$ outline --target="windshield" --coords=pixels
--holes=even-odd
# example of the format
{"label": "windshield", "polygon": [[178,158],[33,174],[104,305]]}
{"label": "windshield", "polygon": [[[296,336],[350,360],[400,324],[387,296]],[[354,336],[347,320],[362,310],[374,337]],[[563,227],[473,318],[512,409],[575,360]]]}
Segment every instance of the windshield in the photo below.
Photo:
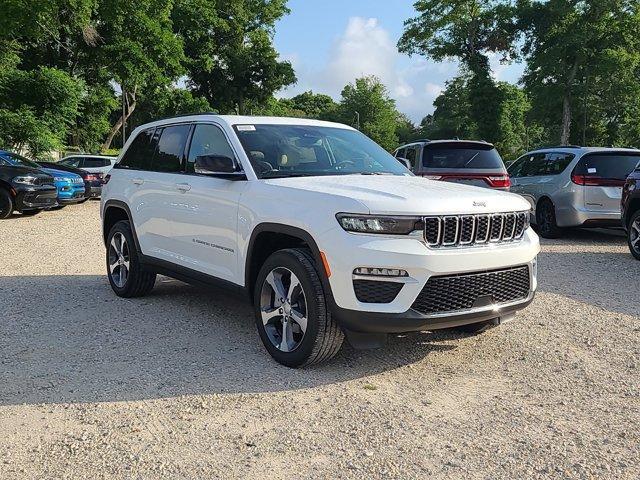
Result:
{"label": "windshield", "polygon": [[502,159],[496,149],[490,144],[485,145],[477,143],[454,142],[450,143],[435,143],[431,145],[426,145],[423,154],[423,166],[427,168],[452,169],[495,169],[504,170],[504,165]]}
{"label": "windshield", "polygon": [[302,176],[320,176],[358,174],[367,175],[385,174],[398,175],[413,175],[390,154],[370,139],[358,131],[333,127],[259,124],[257,125],[238,125],[234,127],[242,145],[258,177],[262,179]]}
{"label": "windshield", "polygon": [[2,151],[4,152],[0,152],[0,159],[5,161],[8,164],[14,166],[23,166],[37,169],[41,167],[36,163],[20,155],[10,152]]}

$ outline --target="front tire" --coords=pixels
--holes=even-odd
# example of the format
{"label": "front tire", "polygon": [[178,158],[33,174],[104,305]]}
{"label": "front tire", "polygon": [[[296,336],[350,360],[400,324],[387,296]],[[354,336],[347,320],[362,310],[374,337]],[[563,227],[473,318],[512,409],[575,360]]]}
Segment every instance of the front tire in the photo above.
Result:
{"label": "front tire", "polygon": [[556,219],[555,208],[552,202],[546,198],[540,201],[536,209],[536,221],[539,233],[543,238],[554,239],[561,237],[562,233],[562,229],[558,227]]}
{"label": "front tire", "polygon": [[287,249],[275,252],[266,261],[259,272],[254,290],[254,302],[256,326],[261,339],[269,354],[278,362],[286,366],[295,368],[327,361],[337,354],[344,340],[344,334],[328,308],[322,283],[314,259],[306,249]]}
{"label": "front tire", "polygon": [[10,217],[14,209],[14,203],[12,198],[10,194],[6,189],[0,188],[0,219],[6,219]]}
{"label": "front tire", "polygon": [[149,293],[155,284],[156,274],[142,269],[129,221],[119,221],[112,227],[107,238],[106,259],[108,277],[112,288],[118,296],[126,298],[140,297]]}
{"label": "front tire", "polygon": [[634,257],[638,260],[640,260],[640,210],[637,210],[631,217],[627,230],[627,238],[630,251]]}

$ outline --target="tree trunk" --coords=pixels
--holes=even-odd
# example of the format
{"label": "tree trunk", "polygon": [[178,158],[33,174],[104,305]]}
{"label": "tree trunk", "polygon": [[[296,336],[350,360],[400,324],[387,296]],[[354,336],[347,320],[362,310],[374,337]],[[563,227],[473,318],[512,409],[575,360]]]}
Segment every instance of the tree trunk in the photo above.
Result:
{"label": "tree trunk", "polygon": [[126,100],[126,108],[124,113],[119,117],[118,121],[114,124],[109,133],[106,140],[102,146],[103,151],[110,149],[112,143],[115,136],[122,127],[123,123],[127,121],[133,113],[136,107],[136,88],[133,93],[124,93]]}
{"label": "tree trunk", "polygon": [[563,99],[563,106],[562,125],[560,141],[560,145],[568,145],[570,139],[571,119],[572,115],[571,106],[571,88],[577,74],[578,60],[576,60],[573,65],[570,71],[565,85],[565,89]]}

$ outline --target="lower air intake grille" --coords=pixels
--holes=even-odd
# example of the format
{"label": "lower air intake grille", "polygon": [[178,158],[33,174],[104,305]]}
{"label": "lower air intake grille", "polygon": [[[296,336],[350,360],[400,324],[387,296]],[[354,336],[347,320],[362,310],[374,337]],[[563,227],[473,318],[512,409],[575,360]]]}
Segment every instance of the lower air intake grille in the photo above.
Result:
{"label": "lower air intake grille", "polygon": [[354,280],[353,283],[356,296],[359,302],[368,303],[376,303],[380,304],[385,303],[391,303],[397,296],[404,284],[397,282],[393,282],[366,280]]}
{"label": "lower air intake grille", "polygon": [[424,315],[448,312],[453,312],[471,309],[477,306],[483,306],[491,304],[501,304],[524,300],[528,297],[530,289],[529,266],[522,266],[513,268],[459,275],[431,277],[411,307]]}

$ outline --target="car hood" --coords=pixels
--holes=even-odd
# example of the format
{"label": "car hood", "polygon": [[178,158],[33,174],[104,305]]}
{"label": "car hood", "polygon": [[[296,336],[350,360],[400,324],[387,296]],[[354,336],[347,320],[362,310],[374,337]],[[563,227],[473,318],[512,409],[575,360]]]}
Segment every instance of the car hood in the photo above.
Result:
{"label": "car hood", "polygon": [[529,210],[531,205],[519,195],[461,184],[430,180],[415,176],[363,175],[345,175],[343,176],[327,176],[287,178],[264,180],[268,184],[276,186],[345,197],[358,201],[372,214],[408,214],[431,215],[507,212]]}
{"label": "car hood", "polygon": [[42,172],[43,171],[55,177],[61,177],[72,178],[76,177],[81,178],[80,175],[71,172],[60,170],[49,168],[42,168]]}
{"label": "car hood", "polygon": [[21,166],[10,166],[0,165],[0,171],[3,175],[1,176],[12,177],[22,175],[42,175],[44,174],[43,170],[29,167]]}

